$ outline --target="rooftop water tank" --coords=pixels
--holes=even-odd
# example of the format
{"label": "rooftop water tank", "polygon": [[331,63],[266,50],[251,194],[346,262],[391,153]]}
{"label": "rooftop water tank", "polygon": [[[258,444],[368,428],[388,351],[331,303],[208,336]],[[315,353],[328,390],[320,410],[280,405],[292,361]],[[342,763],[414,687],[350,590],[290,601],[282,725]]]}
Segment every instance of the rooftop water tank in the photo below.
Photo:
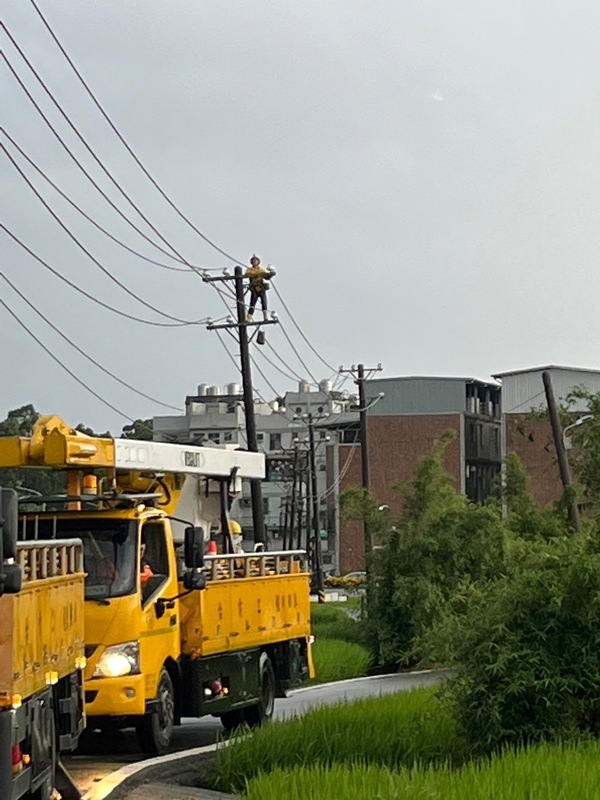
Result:
{"label": "rooftop water tank", "polygon": [[203,383],[202,383],[198,385],[197,390],[197,396],[205,396],[207,392],[207,384]]}
{"label": "rooftop water tank", "polygon": [[220,390],[218,386],[214,385],[211,385],[206,388],[206,395],[211,396],[219,396],[220,394]]}
{"label": "rooftop water tank", "polygon": [[239,383],[229,383],[227,386],[227,394],[230,395],[241,395],[241,387]]}
{"label": "rooftop water tank", "polygon": [[298,389],[299,393],[309,393],[311,390],[311,386],[309,382],[305,380],[301,380],[298,385]]}
{"label": "rooftop water tank", "polygon": [[319,382],[319,388],[322,392],[326,393],[330,393],[333,389],[333,384],[332,380],[328,379],[324,379]]}

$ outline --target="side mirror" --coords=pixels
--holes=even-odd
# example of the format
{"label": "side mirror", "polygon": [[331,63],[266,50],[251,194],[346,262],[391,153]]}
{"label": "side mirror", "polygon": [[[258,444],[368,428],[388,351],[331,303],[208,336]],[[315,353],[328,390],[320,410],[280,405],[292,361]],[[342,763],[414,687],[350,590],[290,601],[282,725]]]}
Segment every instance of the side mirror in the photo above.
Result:
{"label": "side mirror", "polygon": [[184,548],[184,560],[185,566],[189,569],[198,569],[202,567],[204,563],[204,531],[202,527],[190,526],[185,529]]}
{"label": "side mirror", "polygon": [[183,586],[188,591],[201,590],[205,589],[206,583],[206,577],[200,573],[193,570],[190,570],[183,575]]}
{"label": "side mirror", "polygon": [[16,546],[18,527],[18,496],[16,490],[5,488],[0,488],[0,559],[12,559],[16,558]]}

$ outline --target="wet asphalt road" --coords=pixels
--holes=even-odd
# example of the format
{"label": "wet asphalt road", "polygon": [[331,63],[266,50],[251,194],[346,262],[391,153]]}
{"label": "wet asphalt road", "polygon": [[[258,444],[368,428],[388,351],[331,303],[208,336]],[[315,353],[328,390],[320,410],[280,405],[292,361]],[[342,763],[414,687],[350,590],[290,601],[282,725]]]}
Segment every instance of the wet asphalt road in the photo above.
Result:
{"label": "wet asphalt road", "polygon": [[[366,697],[383,695],[438,683],[443,678],[444,672],[434,672],[399,674],[360,679],[312,687],[294,692],[287,698],[276,700],[275,718],[280,719],[305,712],[320,705],[330,705],[343,701],[350,701]],[[99,739],[93,755],[76,755],[65,758],[64,763],[82,792],[88,791],[92,786],[110,773],[130,763],[142,761],[144,757],[139,752],[135,732],[130,729],[117,733],[107,741]],[[182,725],[174,729],[171,752],[176,752],[192,748],[213,744],[222,733],[220,721],[211,717],[198,719],[184,719]]]}

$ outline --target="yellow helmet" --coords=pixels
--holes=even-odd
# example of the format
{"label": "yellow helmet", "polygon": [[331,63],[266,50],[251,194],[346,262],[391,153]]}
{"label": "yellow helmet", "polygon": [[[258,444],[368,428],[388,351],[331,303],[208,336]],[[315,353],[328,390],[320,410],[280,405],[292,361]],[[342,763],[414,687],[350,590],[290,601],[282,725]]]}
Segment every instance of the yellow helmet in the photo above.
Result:
{"label": "yellow helmet", "polygon": [[234,535],[237,535],[242,534],[242,529],[240,525],[237,521],[233,520],[230,520],[230,533]]}

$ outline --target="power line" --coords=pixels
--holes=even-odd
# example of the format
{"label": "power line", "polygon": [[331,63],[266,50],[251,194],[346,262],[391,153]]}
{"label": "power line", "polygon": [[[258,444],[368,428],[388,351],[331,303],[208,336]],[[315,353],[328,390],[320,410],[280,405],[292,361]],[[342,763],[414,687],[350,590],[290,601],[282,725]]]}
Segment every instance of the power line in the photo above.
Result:
{"label": "power line", "polygon": [[[178,251],[160,232],[147,217],[132,199],[101,160],[62,107],[39,74],[15,39],[7,28],[5,24],[0,22],[0,26],[2,27],[17,51],[61,115],[100,168],[123,197],[161,241],[169,247],[182,263],[187,264],[187,260]],[[165,254],[173,258],[169,252]]]}
{"label": "power line", "polygon": [[5,62],[13,76],[21,88],[62,147],[79,169],[98,192],[117,214],[144,239],[155,248],[168,257],[178,261],[174,256],[155,242],[128,217],[110,198],[99,185],[75,155],[58,132],[29,91],[12,66],[3,52],[0,51],[0,55]]}
{"label": "power line", "polygon": [[308,374],[312,379],[316,386],[318,385],[318,381],[305,362],[300,355],[298,351],[284,327],[280,322],[280,327],[286,339],[290,345],[293,351]]}
{"label": "power line", "polygon": [[[149,263],[167,270],[185,273],[187,276],[192,274],[188,268],[164,264],[151,259],[132,248],[112,234],[89,215],[58,186],[33,160],[18,144],[14,139],[4,128],[0,127],[0,131],[4,134],[18,152],[54,190],[76,210],[83,217],[114,242],[129,252]],[[206,268],[196,267],[198,269],[204,269]]]}
{"label": "power line", "polygon": [[140,297],[112,274],[102,263],[95,258],[92,254],[79,240],[53,210],[22,170],[3,144],[0,147],[4,152],[15,168],[32,191],[50,214],[71,239],[106,276],[130,296],[144,306],[158,314],[166,318],[180,323],[189,324],[197,324],[198,320],[185,320],[167,313]]}
{"label": "power line", "polygon": [[337,369],[327,362],[322,357],[310,342],[299,325],[296,321],[276,286],[273,287],[276,294],[294,325],[306,343],[312,351],[326,367],[334,373],[337,373]]}
{"label": "power line", "polygon": [[239,263],[237,259],[218,246],[193,224],[171,199],[149,172],[115,125],[77,68],[39,8],[35,0],[29,0],[52,38],[82,84],[90,97],[104,118],[136,163],[160,194],[179,216],[183,220],[210,246],[234,263]]}
{"label": "power line", "polygon": [[110,377],[135,393],[157,404],[180,412],[182,409],[157,399],[147,394],[120,378],[97,361],[74,342],[46,317],[10,280],[5,274],[0,272],[0,275],[19,297],[54,331],[86,359]]}
{"label": "power line", "polygon": [[[171,322],[172,323],[147,320],[119,310],[95,297],[64,276],[33,251],[12,232],[5,225],[0,223],[0,228],[16,242],[23,249],[50,272],[83,296],[104,308],[120,316],[142,324],[158,327],[175,328],[184,327],[192,323]],[[198,321],[205,323],[208,319]]]}
{"label": "power line", "polygon": [[80,385],[106,406],[130,422],[135,423],[134,419],[112,404],[90,387],[62,362],[20,319],[0,297],[0,303],[8,312],[19,325],[46,353],[50,357]]}
{"label": "power line", "polygon": [[[281,363],[288,367],[288,368],[292,374],[290,375],[285,373],[281,370],[278,370],[288,378],[296,379],[300,381],[305,380],[301,376],[292,369],[279,354],[275,348],[267,340],[265,343],[272,352]],[[274,364],[271,365],[278,369]]]}

